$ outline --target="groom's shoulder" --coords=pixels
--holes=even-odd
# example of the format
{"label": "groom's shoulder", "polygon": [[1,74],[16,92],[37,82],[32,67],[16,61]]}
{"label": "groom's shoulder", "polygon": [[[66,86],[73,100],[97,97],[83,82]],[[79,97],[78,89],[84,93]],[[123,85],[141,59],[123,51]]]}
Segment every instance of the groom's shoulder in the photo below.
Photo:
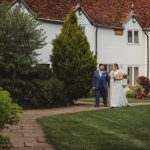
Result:
{"label": "groom's shoulder", "polygon": [[98,70],[95,70],[93,74],[94,75],[96,75],[98,72]]}
{"label": "groom's shoulder", "polygon": [[99,71],[99,70],[95,70],[94,73],[100,72]]}

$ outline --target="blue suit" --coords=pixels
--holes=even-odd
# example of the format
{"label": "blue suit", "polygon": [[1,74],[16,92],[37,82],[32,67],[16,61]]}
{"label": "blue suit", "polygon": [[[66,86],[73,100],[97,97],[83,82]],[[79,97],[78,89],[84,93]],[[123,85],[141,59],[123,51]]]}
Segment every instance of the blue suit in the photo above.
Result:
{"label": "blue suit", "polygon": [[95,87],[96,103],[98,106],[99,104],[99,100],[101,96],[103,99],[104,104],[107,105],[108,91],[109,80],[109,76],[107,72],[105,71],[102,72],[101,77],[99,71],[100,70],[98,70],[94,72],[93,77],[92,83],[93,87]]}

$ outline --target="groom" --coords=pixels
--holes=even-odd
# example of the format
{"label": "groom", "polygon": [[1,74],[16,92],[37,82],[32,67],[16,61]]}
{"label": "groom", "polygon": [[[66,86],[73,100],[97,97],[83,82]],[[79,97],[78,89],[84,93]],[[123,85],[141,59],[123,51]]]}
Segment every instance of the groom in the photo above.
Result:
{"label": "groom", "polygon": [[96,100],[95,105],[93,106],[98,107],[99,107],[99,100],[101,96],[103,99],[104,106],[107,107],[108,91],[109,77],[108,73],[103,69],[105,68],[104,64],[99,64],[99,70],[95,71],[93,75],[92,86],[93,84],[93,90],[95,90]]}

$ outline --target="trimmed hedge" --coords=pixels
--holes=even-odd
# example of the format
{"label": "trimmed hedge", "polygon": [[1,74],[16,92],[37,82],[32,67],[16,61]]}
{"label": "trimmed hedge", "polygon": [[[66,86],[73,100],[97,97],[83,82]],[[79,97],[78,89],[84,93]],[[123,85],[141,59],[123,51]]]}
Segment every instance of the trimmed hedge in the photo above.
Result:
{"label": "trimmed hedge", "polygon": [[65,105],[67,103],[64,101],[65,97],[63,93],[63,83],[59,81],[59,80],[53,77],[49,80],[34,79],[32,80],[22,80],[18,79],[14,81],[9,79],[1,79],[0,82],[0,86],[2,86],[2,87],[10,92],[12,97],[14,101],[24,108],[46,108],[50,107],[57,106]]}
{"label": "trimmed hedge", "polygon": [[[17,73],[16,75],[16,79],[27,80],[37,79],[41,79],[45,80],[51,78],[52,76],[52,70],[46,67],[41,65],[36,65],[38,66],[35,66],[31,68],[27,72]],[[11,71],[7,70],[6,71],[5,65],[4,67],[0,61],[0,71],[1,69],[0,76],[1,78],[12,79],[12,75]]]}

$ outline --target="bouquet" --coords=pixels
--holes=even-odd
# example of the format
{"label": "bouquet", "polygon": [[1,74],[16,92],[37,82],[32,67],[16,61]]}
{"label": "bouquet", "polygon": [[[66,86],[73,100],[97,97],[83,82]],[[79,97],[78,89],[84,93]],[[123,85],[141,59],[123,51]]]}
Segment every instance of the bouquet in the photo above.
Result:
{"label": "bouquet", "polygon": [[116,76],[113,71],[109,74],[109,77],[114,79],[115,81],[116,77]]}
{"label": "bouquet", "polygon": [[126,79],[128,78],[128,74],[123,74],[123,78]]}
{"label": "bouquet", "polygon": [[111,71],[111,73],[109,75],[110,78],[115,78],[115,75],[113,71]]}

